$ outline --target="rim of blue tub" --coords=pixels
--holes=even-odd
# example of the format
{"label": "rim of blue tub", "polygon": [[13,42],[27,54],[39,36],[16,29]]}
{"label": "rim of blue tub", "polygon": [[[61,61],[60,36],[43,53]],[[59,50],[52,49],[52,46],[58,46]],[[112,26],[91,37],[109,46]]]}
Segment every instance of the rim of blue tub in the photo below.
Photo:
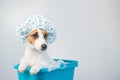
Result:
{"label": "rim of blue tub", "polygon": [[[76,67],[78,67],[78,61],[74,60],[70,60],[60,59],[54,59],[55,61],[62,60],[66,63],[65,64],[61,64],[60,68],[54,69],[57,70],[62,70],[60,69],[64,70],[62,69],[68,69]],[[47,68],[43,68],[38,72],[49,72]],[[14,67],[14,69],[18,70],[19,64],[16,64]],[[30,71],[30,67],[27,67],[26,70],[27,71],[29,72]],[[54,71],[54,70],[53,69],[53,71]]]}

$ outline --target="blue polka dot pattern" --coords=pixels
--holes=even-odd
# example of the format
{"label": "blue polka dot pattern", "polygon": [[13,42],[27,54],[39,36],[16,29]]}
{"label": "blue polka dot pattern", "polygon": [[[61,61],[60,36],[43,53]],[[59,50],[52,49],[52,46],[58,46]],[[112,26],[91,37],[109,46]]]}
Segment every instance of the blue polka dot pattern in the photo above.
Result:
{"label": "blue polka dot pattern", "polygon": [[39,28],[46,30],[46,31],[48,34],[48,38],[47,43],[53,43],[55,41],[56,37],[56,31],[53,25],[49,20],[48,22],[48,19],[40,15],[36,15],[36,16],[29,17],[26,21],[25,24],[21,25],[18,26],[16,30],[16,33],[19,40],[23,42],[21,43],[26,43],[26,38],[28,34],[29,36],[29,32],[30,34],[33,30],[37,29],[41,29]]}

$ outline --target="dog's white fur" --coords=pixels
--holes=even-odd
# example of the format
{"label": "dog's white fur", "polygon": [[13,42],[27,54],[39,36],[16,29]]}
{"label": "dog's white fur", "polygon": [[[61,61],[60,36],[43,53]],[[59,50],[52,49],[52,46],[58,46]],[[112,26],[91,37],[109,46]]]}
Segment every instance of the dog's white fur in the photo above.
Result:
{"label": "dog's white fur", "polygon": [[38,32],[39,38],[35,40],[34,44],[27,43],[27,45],[25,53],[22,59],[21,60],[20,65],[18,69],[18,71],[23,72],[25,71],[28,66],[30,66],[31,67],[30,72],[30,74],[35,74],[42,68],[51,68],[52,65],[53,67],[56,63],[48,54],[46,50],[42,51],[41,48],[41,44],[47,44],[46,41],[43,36],[41,30],[37,30]]}

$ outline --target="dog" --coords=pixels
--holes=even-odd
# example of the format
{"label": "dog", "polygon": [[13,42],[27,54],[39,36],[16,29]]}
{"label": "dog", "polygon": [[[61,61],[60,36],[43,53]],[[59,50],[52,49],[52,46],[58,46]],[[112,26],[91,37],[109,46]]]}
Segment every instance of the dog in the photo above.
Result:
{"label": "dog", "polygon": [[27,67],[31,67],[30,72],[30,74],[36,74],[41,70],[39,69],[46,68],[53,68],[56,64],[56,62],[48,55],[47,50],[47,38],[48,34],[47,34],[46,30],[42,29],[37,29],[33,30],[30,34],[29,32],[29,36],[28,34],[26,38],[27,40],[27,45],[25,53],[20,62],[20,64],[18,70],[19,72],[23,72],[25,71]]}

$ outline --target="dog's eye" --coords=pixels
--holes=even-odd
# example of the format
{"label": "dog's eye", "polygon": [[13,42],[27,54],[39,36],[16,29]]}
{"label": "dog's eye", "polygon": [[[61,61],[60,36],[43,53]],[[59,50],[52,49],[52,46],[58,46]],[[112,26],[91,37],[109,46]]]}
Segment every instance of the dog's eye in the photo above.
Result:
{"label": "dog's eye", "polygon": [[45,40],[46,39],[47,39],[48,34],[46,32],[44,35]]}
{"label": "dog's eye", "polygon": [[33,39],[34,38],[38,38],[39,37],[37,32],[34,34],[32,34]]}

